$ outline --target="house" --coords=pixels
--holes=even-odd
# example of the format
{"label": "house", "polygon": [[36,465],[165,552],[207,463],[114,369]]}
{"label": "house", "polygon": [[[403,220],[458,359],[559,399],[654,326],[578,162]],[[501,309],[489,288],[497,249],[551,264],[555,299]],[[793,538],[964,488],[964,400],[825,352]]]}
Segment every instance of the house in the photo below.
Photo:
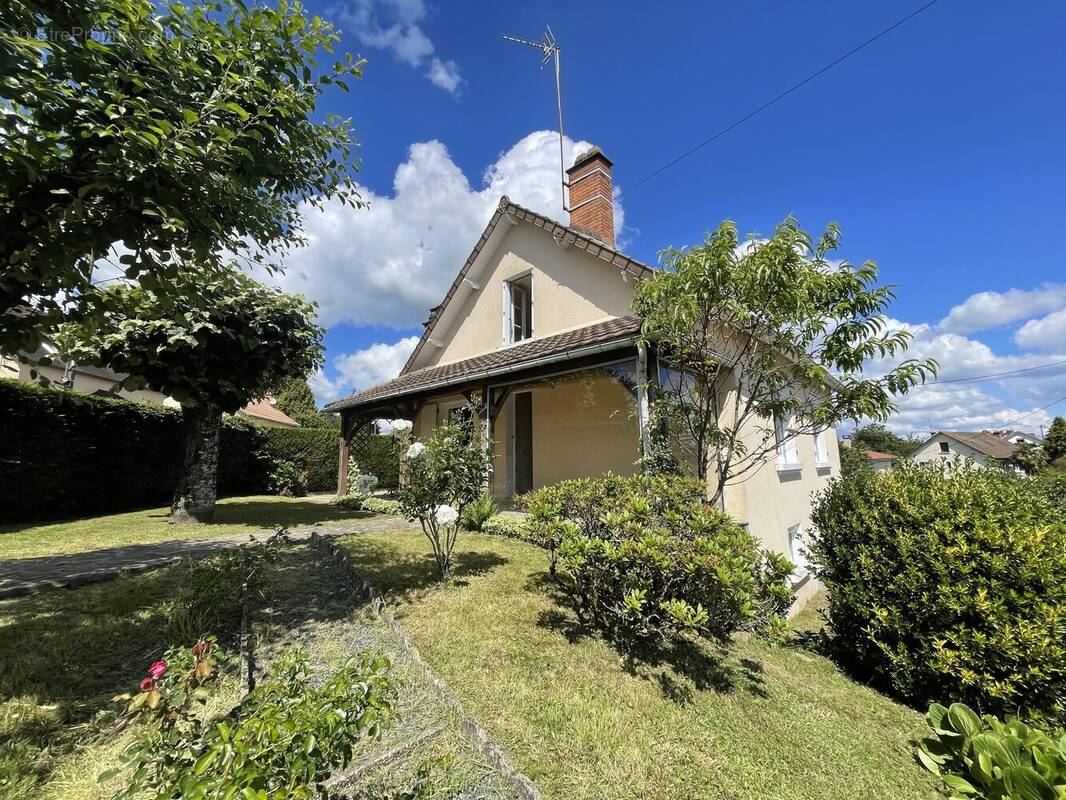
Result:
{"label": "house", "polygon": [[1024,443],[1034,446],[1038,446],[1042,443],[1041,439],[1031,433],[1009,429],[984,431],[1016,445]]}
{"label": "house", "polygon": [[1003,468],[1016,469],[1013,461],[1016,445],[1005,439],[986,431],[977,432],[957,431],[939,431],[934,433],[911,455],[911,459],[918,463],[938,462],[953,463],[961,459],[968,459],[980,467],[994,466]]}
{"label": "house", "polygon": [[865,450],[864,454],[871,469],[876,472],[889,470],[895,465],[899,457],[893,454],[885,453],[872,450]]}
{"label": "house", "polygon": [[[571,211],[569,227],[503,198],[440,304],[432,310],[421,337],[398,377],[326,406],[343,417],[338,490],[344,492],[349,448],[356,432],[380,419],[402,418],[413,422],[415,436],[426,437],[442,419],[477,414],[495,458],[490,491],[501,500],[562,480],[611,472],[630,475],[647,441],[648,388],[653,391],[661,370],[653,348],[638,347],[641,320],[630,312],[635,283],[653,274],[649,267],[617,250],[613,223],[611,161],[597,147],[580,156],[568,171]],[[810,494],[840,470],[835,431],[820,434],[781,441],[778,458],[744,481],[725,489],[724,507],[767,544],[801,562],[802,530],[810,524]]]}
{"label": "house", "polygon": [[[106,368],[82,365],[64,361],[59,356],[55,347],[51,342],[45,341],[33,354],[22,354],[36,366],[24,362],[17,356],[0,354],[0,377],[28,382],[37,381],[32,373],[33,369],[52,385],[83,393],[103,395],[137,401],[152,402],[174,408],[180,408],[180,404],[173,398],[161,392],[149,388],[135,390],[119,389],[114,388],[125,376]],[[273,398],[267,397],[262,400],[250,402],[237,413],[258,423],[270,426],[295,427],[299,424],[275,407]],[[38,363],[44,358],[54,359],[51,364],[45,365]]]}

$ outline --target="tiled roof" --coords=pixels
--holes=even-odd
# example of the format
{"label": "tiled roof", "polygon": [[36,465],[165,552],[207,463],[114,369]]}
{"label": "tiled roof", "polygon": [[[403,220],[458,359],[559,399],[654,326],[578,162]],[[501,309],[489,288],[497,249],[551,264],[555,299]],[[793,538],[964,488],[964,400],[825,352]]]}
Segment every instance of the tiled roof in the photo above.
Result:
{"label": "tiled roof", "polygon": [[634,315],[627,315],[555,335],[525,342],[472,358],[447,364],[428,367],[408,373],[328,405],[325,410],[334,411],[379,403],[398,397],[414,394],[427,390],[462,384],[471,380],[496,376],[534,365],[547,359],[560,360],[581,355],[581,351],[604,345],[615,344],[621,346],[633,340],[640,330],[640,318]]}
{"label": "tiled roof", "polygon": [[296,427],[298,423],[268,401],[264,399],[250,402],[238,412],[253,419],[257,419],[283,426]]}
{"label": "tiled roof", "polygon": [[1015,445],[990,433],[982,432],[950,431],[940,431],[939,433],[954,439],[991,458],[998,459],[1009,459],[1014,456],[1016,449]]}
{"label": "tiled roof", "polygon": [[434,308],[425,324],[423,334],[401,371],[402,376],[410,370],[431,334],[433,327],[464,280],[500,221],[506,215],[510,215],[514,220],[527,222],[545,230],[562,245],[576,247],[638,278],[648,277],[653,271],[650,267],[621,253],[595,238],[583,232],[561,224],[550,218],[515,204],[505,195],[501,199],[498,207],[455,279],[442,302]]}
{"label": "tiled roof", "polygon": [[898,460],[899,457],[895,455],[871,450],[866,450],[865,453],[866,458],[873,461],[893,461]]}

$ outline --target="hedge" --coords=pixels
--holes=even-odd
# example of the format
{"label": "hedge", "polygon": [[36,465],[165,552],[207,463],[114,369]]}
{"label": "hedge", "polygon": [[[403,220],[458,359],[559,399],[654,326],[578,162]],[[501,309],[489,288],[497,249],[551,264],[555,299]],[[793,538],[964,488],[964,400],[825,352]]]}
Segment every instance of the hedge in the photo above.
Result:
{"label": "hedge", "polygon": [[[0,523],[94,515],[169,504],[177,482],[182,442],[182,424],[180,411],[156,404],[96,396],[0,378]],[[310,491],[334,491],[337,483],[339,431],[335,428],[286,428],[261,426],[239,417],[227,417],[223,421],[219,470],[219,495],[266,493],[269,475],[278,460],[289,460],[308,473]],[[397,485],[399,457],[393,437],[371,436],[367,468],[379,477],[379,485],[387,487]]]}

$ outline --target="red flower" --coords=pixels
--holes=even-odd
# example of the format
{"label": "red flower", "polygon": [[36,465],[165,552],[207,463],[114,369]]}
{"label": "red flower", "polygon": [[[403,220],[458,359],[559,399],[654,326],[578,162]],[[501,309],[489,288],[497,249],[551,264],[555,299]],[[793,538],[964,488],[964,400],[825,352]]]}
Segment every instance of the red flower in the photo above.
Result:
{"label": "red flower", "polygon": [[213,643],[208,640],[202,640],[193,646],[192,653],[196,659],[201,659],[210,653],[213,648]]}
{"label": "red flower", "polygon": [[142,692],[146,692],[151,691],[154,687],[154,680],[150,677],[146,677],[140,682],[139,687]]}
{"label": "red flower", "polygon": [[148,672],[153,679],[158,679],[162,677],[167,670],[167,664],[163,661],[156,661],[150,665]]}

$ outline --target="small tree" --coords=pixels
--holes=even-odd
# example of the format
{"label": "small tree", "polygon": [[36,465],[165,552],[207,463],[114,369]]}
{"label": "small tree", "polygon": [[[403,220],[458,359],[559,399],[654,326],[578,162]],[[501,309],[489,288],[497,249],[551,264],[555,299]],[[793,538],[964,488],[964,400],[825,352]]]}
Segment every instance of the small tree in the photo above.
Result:
{"label": "small tree", "polygon": [[235,269],[221,270],[188,267],[164,290],[145,285],[113,287],[80,299],[86,315],[64,326],[58,341],[66,355],[78,362],[105,366],[128,375],[120,384],[128,390],[147,386],[175,397],[182,405],[185,433],[182,467],[171,511],[171,522],[211,521],[216,498],[220,424],[222,412],[234,413],[251,400],[260,397],[287,374],[307,374],[321,362],[323,330],[314,322],[314,306],[303,299],[260,284]]}
{"label": "small tree", "polygon": [[845,419],[886,419],[895,408],[892,398],[937,372],[935,360],[906,360],[880,377],[863,378],[861,370],[867,358],[895,356],[906,350],[909,333],[889,330],[881,313],[893,297],[890,286],[874,286],[878,270],[872,261],[857,267],[827,260],[838,245],[839,230],[831,224],[816,245],[791,217],[778,226],[770,240],[740,243],[734,223],[726,222],[694,249],[664,251],[661,270],[636,286],[633,309],[643,318],[642,338],[657,343],[661,360],[672,369],[656,400],[670,425],[673,443],[694,466],[695,477],[708,480],[715,501],[721,501],[725,487],[758,468],[783,441],[800,435],[818,433]]}
{"label": "small tree", "polygon": [[1061,416],[1056,416],[1049,427],[1047,434],[1042,444],[1044,452],[1049,462],[1054,462],[1066,455],[1066,420]]}
{"label": "small tree", "polygon": [[491,471],[490,449],[479,437],[472,435],[471,426],[448,421],[440,425],[426,442],[413,442],[405,454],[406,472],[399,491],[399,500],[402,512],[409,520],[417,520],[430,543],[442,580],[447,580],[451,566],[451,554],[456,541],[464,508],[480,498]]}
{"label": "small tree", "polygon": [[[337,30],[296,3],[192,2],[158,3],[153,0],[94,0],[90,2],[7,0],[0,4],[0,345],[7,352],[32,349],[60,314],[61,298],[88,288],[94,264],[121,241],[127,250],[118,260],[129,278],[160,281],[173,279],[187,260],[222,262],[226,251],[272,260],[303,240],[301,208],[335,198],[350,204],[361,203],[351,173],[356,162],[349,120],[323,116],[319,100],[334,85],[346,91],[345,79],[360,76],[361,63],[349,55],[318,64],[340,39]],[[3,312],[20,304],[36,304],[38,313],[17,316]]]}
{"label": "small tree", "polygon": [[922,443],[914,438],[906,438],[899,436],[886,428],[882,423],[871,423],[856,430],[852,436],[852,447],[857,450],[871,450],[896,455],[904,458],[909,456],[915,452]]}
{"label": "small tree", "polygon": [[1027,475],[1035,475],[1048,465],[1047,455],[1042,447],[1024,441],[1017,444],[1013,460]]}

